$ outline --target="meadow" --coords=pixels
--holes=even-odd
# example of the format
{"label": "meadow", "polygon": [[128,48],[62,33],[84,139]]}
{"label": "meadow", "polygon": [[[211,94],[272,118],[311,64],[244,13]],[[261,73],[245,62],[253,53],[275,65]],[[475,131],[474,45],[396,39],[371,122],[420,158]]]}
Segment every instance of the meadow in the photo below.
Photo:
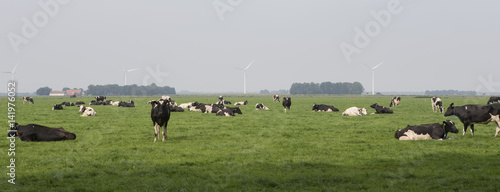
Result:
{"label": "meadow", "polygon": [[[61,127],[77,135],[76,140],[53,142],[15,142],[16,175],[15,186],[7,182],[9,139],[0,140],[2,175],[0,191],[500,191],[500,138],[494,138],[495,124],[476,125],[475,135],[471,137],[470,130],[462,137],[462,123],[455,117],[444,117],[442,113],[432,113],[430,99],[403,95],[400,107],[393,107],[394,114],[369,114],[375,111],[368,106],[374,103],[388,107],[391,96],[319,96],[293,95],[291,112],[285,114],[281,103],[273,102],[271,95],[225,95],[225,99],[233,102],[248,100],[250,105],[241,107],[243,114],[232,117],[224,117],[194,112],[172,113],[165,142],[153,142],[154,131],[150,116],[151,105],[145,103],[160,96],[137,97],[117,96],[108,96],[108,100],[134,100],[136,108],[125,108],[113,106],[93,106],[98,115],[94,117],[81,117],[77,107],[65,107],[60,111],[51,111],[53,103],[81,100],[88,104],[92,97],[71,98],[67,97],[34,97],[35,104],[22,104],[21,97],[16,100],[16,121],[22,125],[33,123],[54,127]],[[410,125],[438,123],[448,119],[455,122],[460,132],[456,134],[449,133],[455,139],[441,140],[401,141],[394,138],[395,131]],[[445,108],[452,102],[458,105],[486,103],[487,97],[468,97],[450,96],[442,97]],[[206,103],[216,103],[218,95],[172,95],[172,99],[179,103],[196,101]],[[366,107],[369,115],[356,117],[345,117],[341,116],[342,111],[351,106]],[[341,110],[341,112],[314,112],[310,109],[314,103],[333,105]],[[253,106],[257,103],[264,103],[270,111],[256,111]],[[6,115],[2,118],[4,130],[8,129]],[[0,101],[6,105],[7,100],[4,96]],[[3,107],[5,114],[8,107]]]}

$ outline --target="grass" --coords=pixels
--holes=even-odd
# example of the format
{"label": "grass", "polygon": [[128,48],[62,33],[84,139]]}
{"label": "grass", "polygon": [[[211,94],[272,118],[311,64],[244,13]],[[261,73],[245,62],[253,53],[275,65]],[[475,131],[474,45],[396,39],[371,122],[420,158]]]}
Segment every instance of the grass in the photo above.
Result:
{"label": "grass", "polygon": [[[153,143],[154,131],[149,115],[151,107],[145,103],[160,96],[141,97],[109,96],[108,99],[126,101],[133,99],[137,108],[124,108],[113,106],[95,106],[97,117],[80,117],[76,107],[66,107],[61,111],[51,111],[53,104],[77,99],[53,97],[35,97],[35,105],[16,102],[16,121],[23,125],[33,123],[54,127],[62,127],[78,136],[76,140],[57,142],[26,142],[16,141],[16,185],[9,184],[5,175],[9,170],[4,168],[4,178],[0,185],[1,191],[231,191],[425,191],[498,191],[500,187],[500,147],[498,138],[494,138],[494,124],[476,126],[476,135],[450,134],[456,139],[443,141],[399,141],[394,138],[394,131],[410,125],[440,122],[451,118],[462,131],[462,125],[457,118],[445,117],[441,114],[431,112],[430,98],[403,97],[401,106],[395,107],[392,115],[370,115],[359,117],[342,117],[340,112],[315,112],[311,110],[313,103],[334,105],[342,111],[351,106],[366,107],[369,113],[375,112],[368,106],[376,102],[383,106],[388,106],[391,96],[292,96],[292,112],[285,114],[279,103],[273,103],[271,96],[247,96],[229,95],[224,98],[233,102],[248,100],[250,104],[242,107],[243,114],[232,117],[220,117],[199,112],[173,113],[168,128],[168,141]],[[445,106],[454,101],[456,105],[485,103],[487,97],[449,97],[444,100]],[[217,101],[217,96],[181,96],[173,95],[173,99],[179,103],[197,101],[209,104]],[[5,139],[0,147],[2,165],[8,164],[9,141]],[[266,111],[257,111],[252,107],[258,102],[262,102],[272,110]],[[79,97],[81,101],[89,102],[91,97]],[[0,103],[7,103],[6,98],[1,98]]]}

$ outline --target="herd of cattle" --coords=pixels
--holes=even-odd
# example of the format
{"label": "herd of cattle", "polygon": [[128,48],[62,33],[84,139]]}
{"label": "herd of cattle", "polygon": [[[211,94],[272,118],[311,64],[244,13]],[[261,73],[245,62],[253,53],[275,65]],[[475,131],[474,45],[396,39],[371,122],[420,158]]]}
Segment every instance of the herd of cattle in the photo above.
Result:
{"label": "herd of cattle", "polygon": [[[218,102],[211,104],[205,104],[197,102],[183,103],[179,105],[167,95],[159,99],[146,102],[152,106],[151,113],[151,119],[153,123],[155,134],[154,142],[160,139],[160,128],[164,128],[161,133],[163,142],[167,137],[167,127],[171,112],[184,112],[184,108],[190,111],[200,111],[203,113],[214,113],[218,116],[232,116],[243,113],[239,107],[227,107],[233,103],[225,100],[220,95]],[[457,116],[463,124],[463,135],[465,135],[467,129],[470,125],[471,134],[474,135],[474,124],[487,124],[490,122],[496,122],[496,127],[495,138],[500,131],[500,97],[491,97],[486,105],[472,105],[456,106],[452,102],[445,112],[443,106],[442,99],[435,97],[431,97],[431,106],[433,111],[444,113],[444,117],[453,116]],[[66,131],[62,128],[52,128],[36,124],[20,125],[15,123],[8,135],[10,137],[18,136],[23,141],[47,141],[70,140],[76,139],[76,135]],[[446,139],[449,132],[458,134],[458,130],[452,121],[447,120],[440,123],[429,124],[410,126],[396,131],[395,138],[401,140],[436,139]],[[65,106],[75,106],[79,105],[79,112],[84,116],[94,116],[98,113],[91,107],[86,107],[84,102],[78,101],[74,103],[70,102],[64,102],[54,105],[52,110],[61,110]],[[91,105],[112,105],[120,107],[135,107],[133,100],[128,101],[130,102],[106,100],[106,96],[98,96],[88,104]],[[366,108],[350,107],[343,112],[341,116],[358,116],[367,115]],[[334,112],[340,110],[333,106],[322,104],[318,105],[314,104],[312,110],[317,111]],[[391,114],[394,112],[390,108],[384,107],[375,103],[370,106],[376,111],[375,114]],[[284,97],[282,104],[285,112],[290,111],[292,102],[290,97]],[[392,97],[390,107],[399,106],[401,101],[401,97]],[[261,103],[256,103],[255,110],[268,110],[270,109]],[[34,104],[33,98],[29,97],[23,97],[23,104],[26,102]],[[234,103],[235,106],[242,105],[248,105],[248,100]],[[273,95],[273,102],[281,102],[278,95]]]}

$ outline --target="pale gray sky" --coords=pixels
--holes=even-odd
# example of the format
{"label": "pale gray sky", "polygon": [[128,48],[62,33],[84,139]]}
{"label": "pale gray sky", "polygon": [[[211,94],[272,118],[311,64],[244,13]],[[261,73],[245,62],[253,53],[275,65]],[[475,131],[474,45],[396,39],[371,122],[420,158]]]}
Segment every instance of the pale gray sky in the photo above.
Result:
{"label": "pale gray sky", "polygon": [[[340,1],[310,0],[206,0],[202,1],[118,0],[28,0],[24,1],[6,0],[0,2],[0,54],[1,72],[10,71],[19,63],[15,74],[20,92],[31,92],[41,87],[48,86],[58,91],[64,87],[87,89],[90,84],[123,84],[125,70],[141,68],[128,73],[128,84],[146,85],[153,83],[175,87],[178,92],[182,90],[209,92],[243,92],[243,73],[233,67],[245,68],[252,60],[256,60],[248,70],[247,91],[289,89],[293,82],[361,82],[367,91],[371,91],[371,71],[364,65],[373,66],[385,61],[375,72],[376,91],[419,91],[449,89],[500,92],[500,79],[499,74],[500,54],[500,1],[482,0],[418,0],[344,0]],[[8,73],[1,73],[0,81],[6,82],[11,78]]]}

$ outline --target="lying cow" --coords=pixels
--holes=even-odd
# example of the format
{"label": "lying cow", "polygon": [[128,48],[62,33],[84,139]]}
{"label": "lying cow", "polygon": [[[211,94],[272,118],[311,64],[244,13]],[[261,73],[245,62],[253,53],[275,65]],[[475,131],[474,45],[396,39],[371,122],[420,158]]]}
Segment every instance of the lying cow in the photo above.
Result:
{"label": "lying cow", "polygon": [[390,107],[397,106],[401,105],[400,104],[401,97],[400,96],[396,96],[392,98],[390,105]]}
{"label": "lying cow", "polygon": [[31,103],[34,104],[33,98],[31,97],[23,97],[23,104],[25,104],[25,102]]}
{"label": "lying cow", "polygon": [[224,107],[224,109],[230,110],[235,114],[242,114],[242,112],[240,108],[238,107],[230,108],[232,107]]}
{"label": "lying cow", "polygon": [[366,109],[364,108],[353,107],[346,109],[342,114],[342,116],[358,116],[367,115]]}
{"label": "lying cow", "polygon": [[86,103],[84,102],[79,100],[75,102],[75,105],[83,105]]}
{"label": "lying cow", "polygon": [[317,112],[321,111],[330,112],[335,111],[339,111],[339,109],[338,109],[333,106],[323,104],[317,105],[318,104],[314,104],[312,108],[313,111],[319,111]]}
{"label": "lying cow", "polygon": [[129,103],[122,101],[119,102],[118,107],[121,107],[119,106],[124,107],[135,107],[134,103],[131,99],[129,102]]}
{"label": "lying cow", "polygon": [[184,112],[184,109],[180,107],[176,106],[175,107],[173,106],[169,106],[170,108],[170,112]]}
{"label": "lying cow", "polygon": [[59,105],[68,106],[75,106],[75,104],[71,102],[63,102]]}
{"label": "lying cow", "polygon": [[94,109],[90,107],[86,107],[82,105],[81,104],[79,111],[80,113],[84,113],[80,116],[96,116],[96,113]]}
{"label": "lying cow", "polygon": [[8,137],[13,138],[17,135],[22,141],[55,141],[68,140],[72,140],[76,139],[76,135],[67,131],[62,128],[52,128],[36,124],[20,125],[16,122],[8,134]]}
{"label": "lying cow", "polygon": [[183,103],[179,105],[179,107],[184,108],[190,108],[194,106],[197,106],[199,103],[195,101],[196,102],[187,103]]}
{"label": "lying cow", "polygon": [[248,101],[243,101],[239,102],[237,102],[233,105],[247,105],[248,103]]}
{"label": "lying cow", "polygon": [[497,102],[495,103],[500,103],[500,97],[499,97],[494,96],[490,97],[487,103],[488,105]]}
{"label": "lying cow", "polygon": [[431,100],[431,104],[433,112],[437,112],[438,111],[442,113],[443,113],[444,109],[444,108],[442,104],[442,100],[438,97],[432,97]]}
{"label": "lying cow", "polygon": [[226,108],[222,109],[220,109],[216,112],[216,116],[235,116],[234,112],[233,111],[233,110]]}
{"label": "lying cow", "polygon": [[471,134],[474,135],[474,124],[487,124],[492,121],[496,123],[496,132],[494,137],[496,137],[500,131],[500,118],[499,120],[500,112],[500,104],[482,105],[475,105],[455,106],[453,102],[448,108],[444,115],[445,117],[454,115],[457,116],[464,125],[463,130],[463,135],[465,135],[467,127],[470,125],[471,130]]}
{"label": "lying cow", "polygon": [[439,123],[419,125],[415,126],[408,126],[403,129],[397,130],[395,134],[395,138],[401,140],[420,140],[433,139],[437,139],[441,140],[446,139],[449,132],[455,133],[459,132],[455,125],[452,121],[448,120],[440,124]]}
{"label": "lying cow", "polygon": [[104,96],[96,96],[95,98],[97,102],[101,101],[101,102],[106,100],[106,97]]}
{"label": "lying cow", "polygon": [[269,108],[265,106],[261,103],[257,103],[255,107],[256,110],[269,110]]}
{"label": "lying cow", "polygon": [[223,105],[215,104],[206,104],[200,103],[196,108],[201,110],[202,113],[216,113],[220,110],[219,109],[225,108],[224,107]]}
{"label": "lying cow", "polygon": [[60,104],[54,104],[53,108],[51,109],[54,110],[62,110],[63,108],[64,107]]}
{"label": "lying cow", "polygon": [[386,107],[380,106],[376,103],[374,105],[373,103],[370,107],[375,109],[376,110],[375,114],[391,114],[394,112],[391,109]]}

